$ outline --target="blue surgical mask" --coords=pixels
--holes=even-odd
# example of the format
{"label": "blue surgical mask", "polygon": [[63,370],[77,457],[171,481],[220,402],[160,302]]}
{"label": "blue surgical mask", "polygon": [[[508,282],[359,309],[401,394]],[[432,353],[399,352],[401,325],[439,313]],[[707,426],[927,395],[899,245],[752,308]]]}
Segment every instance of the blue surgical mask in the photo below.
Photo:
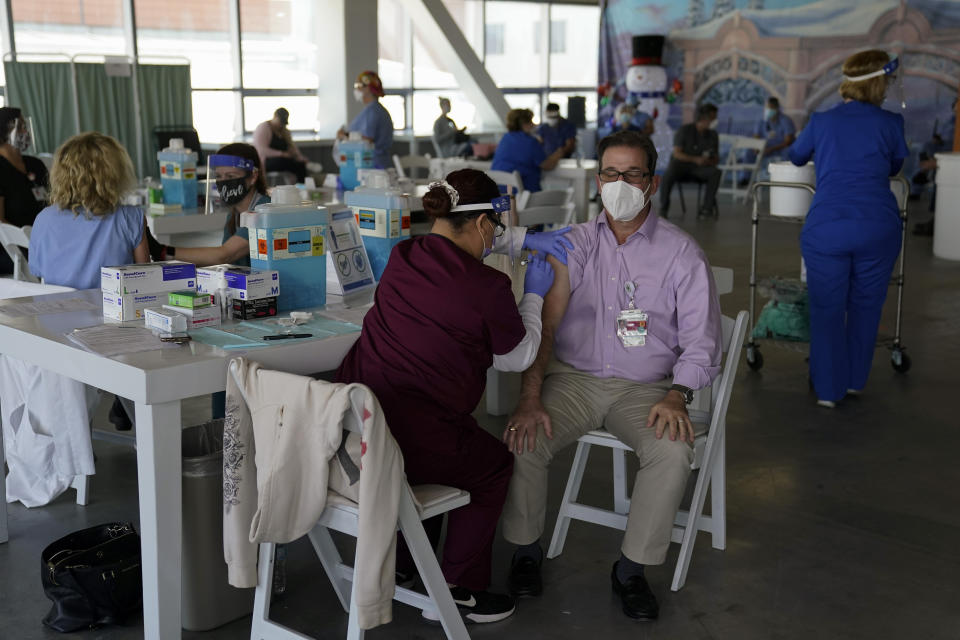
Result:
{"label": "blue surgical mask", "polygon": [[777,114],[777,109],[766,107],[763,113],[764,120],[770,120],[774,118]]}

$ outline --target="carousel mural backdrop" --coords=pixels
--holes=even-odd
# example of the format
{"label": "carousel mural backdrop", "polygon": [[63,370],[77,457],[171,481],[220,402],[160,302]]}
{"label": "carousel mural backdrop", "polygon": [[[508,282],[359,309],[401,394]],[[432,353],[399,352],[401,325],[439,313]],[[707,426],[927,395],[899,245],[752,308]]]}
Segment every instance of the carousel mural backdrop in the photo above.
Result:
{"label": "carousel mural backdrop", "polygon": [[697,105],[710,101],[720,108],[718,131],[752,136],[761,120],[766,98],[778,97],[782,110],[801,128],[811,112],[827,109],[839,101],[840,68],[846,56],[863,49],[878,48],[900,56],[905,108],[901,108],[899,90],[893,86],[883,107],[904,113],[909,146],[916,152],[935,146],[938,139],[948,146],[954,134],[953,105],[960,81],[960,0],[691,0],[685,1],[603,0],[601,17],[598,122],[603,133],[623,122],[624,110],[630,111],[631,126],[639,128],[652,118],[657,149],[668,153],[673,130],[682,123],[691,121]]}

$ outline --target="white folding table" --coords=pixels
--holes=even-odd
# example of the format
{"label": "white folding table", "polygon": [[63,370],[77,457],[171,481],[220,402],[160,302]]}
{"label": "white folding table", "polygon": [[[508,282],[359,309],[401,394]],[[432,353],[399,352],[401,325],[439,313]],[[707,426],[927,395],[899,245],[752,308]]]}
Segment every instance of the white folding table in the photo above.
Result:
{"label": "white folding table", "polygon": [[[63,335],[73,329],[101,324],[103,319],[99,309],[13,318],[0,312],[0,353],[52,371],[134,401],[136,406],[137,456],[143,584],[144,637],[151,640],[181,638],[181,537],[182,533],[181,480],[181,399],[224,391],[228,359],[241,354],[267,368],[303,374],[336,369],[360,333],[356,332],[319,340],[279,341],[274,345],[246,350],[224,350],[195,342],[173,349],[164,349],[107,358],[82,350]],[[33,301],[79,298],[101,305],[101,291],[87,290],[0,301],[1,306]]]}

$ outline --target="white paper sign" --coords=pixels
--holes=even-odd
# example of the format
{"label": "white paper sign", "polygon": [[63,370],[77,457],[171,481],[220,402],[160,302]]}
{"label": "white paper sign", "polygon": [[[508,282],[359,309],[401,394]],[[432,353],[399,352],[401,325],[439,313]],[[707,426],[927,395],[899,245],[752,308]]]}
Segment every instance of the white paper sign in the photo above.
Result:
{"label": "white paper sign", "polygon": [[348,209],[331,213],[330,223],[327,230],[327,293],[339,295],[347,295],[374,286],[375,282],[367,255],[353,211]]}

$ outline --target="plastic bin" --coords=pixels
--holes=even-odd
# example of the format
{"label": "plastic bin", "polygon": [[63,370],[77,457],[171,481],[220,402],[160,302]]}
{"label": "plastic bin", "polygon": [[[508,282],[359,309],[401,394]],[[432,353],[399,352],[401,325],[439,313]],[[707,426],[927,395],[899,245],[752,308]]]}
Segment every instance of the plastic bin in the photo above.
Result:
{"label": "plastic bin", "polygon": [[933,255],[939,258],[951,260],[960,260],[960,153],[936,153],[935,157],[938,165],[936,177],[936,202],[933,247]]}
{"label": "plastic bin", "polygon": [[[770,214],[774,216],[803,218],[807,215],[813,195],[807,189],[787,187],[770,187]],[[813,163],[808,163],[800,168],[789,162],[771,162],[769,166],[770,180],[774,182],[801,183],[815,185],[815,172]]]}
{"label": "plastic bin", "polygon": [[204,631],[218,627],[252,613],[254,589],[237,589],[229,585],[223,547],[223,503],[222,474],[223,420],[219,419],[185,429],[182,433],[182,506],[183,510],[181,615],[183,628],[190,631]]}

